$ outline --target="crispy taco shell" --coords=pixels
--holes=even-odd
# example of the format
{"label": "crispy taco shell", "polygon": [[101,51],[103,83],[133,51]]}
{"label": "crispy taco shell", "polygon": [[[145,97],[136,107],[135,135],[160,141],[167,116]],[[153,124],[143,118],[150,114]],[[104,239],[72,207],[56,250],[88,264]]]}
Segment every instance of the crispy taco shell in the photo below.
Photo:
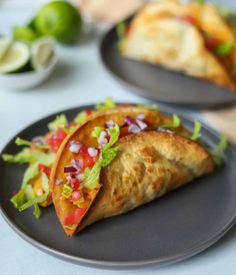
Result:
{"label": "crispy taco shell", "polygon": [[[235,79],[234,81],[236,57],[235,37],[233,31],[222,18],[216,8],[211,4],[202,4],[196,3],[182,4],[178,1],[170,0],[149,3],[135,16],[130,25],[128,32],[120,45],[120,53],[125,57],[163,66],[169,69],[182,72],[188,75],[210,81],[220,86],[226,87],[232,90],[236,88]],[[230,42],[235,46],[232,52],[227,58],[220,58],[207,48],[203,33],[209,35],[222,44]],[[189,17],[193,19],[195,24],[191,24],[182,19]]]}
{"label": "crispy taco shell", "polygon": [[143,112],[146,116],[145,121],[152,127],[165,124],[170,124],[172,120],[157,112],[133,107],[131,108],[119,108],[119,110],[112,110],[97,116],[81,125],[69,136],[64,141],[58,152],[56,161],[52,171],[50,180],[53,202],[60,222],[65,232],[68,236],[72,236],[88,225],[100,219],[124,213],[190,181],[197,177],[209,172],[213,169],[213,162],[211,158],[204,148],[199,144],[189,140],[190,134],[184,127],[175,128],[176,134],[170,133],[151,131],[144,132],[139,134],[129,135],[120,139],[118,143],[119,149],[119,153],[109,166],[103,169],[100,176],[100,190],[97,190],[81,222],[72,228],[64,226],[65,217],[74,212],[78,208],[61,197],[63,186],[55,184],[56,179],[66,177],[63,173],[63,168],[72,162],[73,156],[68,149],[70,141],[74,140],[79,141],[88,146],[97,146],[95,139],[91,137],[91,132],[95,126],[104,126],[105,121],[112,120],[118,124],[122,125],[126,116],[134,117]]}
{"label": "crispy taco shell", "polygon": [[123,137],[119,142],[119,152],[117,157],[113,160],[111,164],[102,170],[100,178],[102,186],[101,190],[87,214],[77,229],[79,231],[91,224],[99,220],[124,213],[164,195],[169,192],[190,182],[195,178],[199,177],[212,171],[214,167],[213,160],[206,150],[199,144],[175,134],[152,131],[148,131]]}

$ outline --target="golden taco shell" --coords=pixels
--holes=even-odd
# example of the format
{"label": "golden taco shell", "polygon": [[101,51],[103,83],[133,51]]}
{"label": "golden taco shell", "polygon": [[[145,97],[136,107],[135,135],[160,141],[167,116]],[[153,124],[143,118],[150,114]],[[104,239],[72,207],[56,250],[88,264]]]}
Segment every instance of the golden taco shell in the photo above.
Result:
{"label": "golden taco shell", "polygon": [[[210,156],[202,146],[195,142],[189,140],[190,134],[185,128],[181,127],[173,129],[176,133],[162,133],[153,131],[149,131],[138,134],[132,134],[122,138],[118,142],[119,150],[118,154],[108,167],[102,169],[100,177],[100,184],[89,197],[86,207],[87,207],[82,216],[82,220],[73,227],[69,227],[65,226],[64,221],[70,214],[75,212],[79,208],[62,197],[63,186],[55,184],[57,179],[65,178],[64,167],[71,163],[73,159],[73,155],[68,149],[71,141],[79,141],[87,146],[97,146],[97,141],[90,135],[95,126],[104,126],[105,122],[112,120],[119,125],[123,125],[125,117],[129,116],[134,118],[141,113],[145,115],[145,120],[150,128],[163,125],[170,124],[172,119],[165,116],[160,113],[141,108],[131,107],[115,109],[94,117],[80,126],[69,136],[64,141],[59,150],[55,164],[52,171],[50,181],[52,192],[52,196],[57,215],[66,234],[70,236],[75,234],[83,228],[96,221],[103,218],[120,214],[128,211],[190,181],[194,178],[209,172],[213,169],[213,162]],[[150,193],[147,198],[145,189],[149,179],[150,183],[148,189]],[[160,187],[166,184],[166,191],[160,191]],[[148,175],[148,178],[144,177],[144,173]],[[117,188],[120,184],[121,188]]]}
{"label": "golden taco shell", "polygon": [[[232,30],[224,20],[214,6],[210,4],[202,4],[196,3],[182,4],[178,1],[168,0],[166,1],[160,1],[147,4],[132,20],[127,33],[120,44],[120,51],[121,55],[127,58],[143,61],[148,63],[157,64],[169,69],[182,72],[188,75],[210,81],[218,85],[231,89],[235,89],[236,85],[234,80],[235,72],[235,37]],[[212,44],[207,37],[222,45],[229,43],[233,45],[231,53],[225,58],[216,55],[214,51],[209,49],[209,43]]]}

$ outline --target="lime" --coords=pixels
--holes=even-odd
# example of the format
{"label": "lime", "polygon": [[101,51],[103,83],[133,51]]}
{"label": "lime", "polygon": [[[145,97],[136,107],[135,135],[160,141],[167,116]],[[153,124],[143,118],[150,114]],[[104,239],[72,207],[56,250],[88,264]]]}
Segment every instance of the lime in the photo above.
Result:
{"label": "lime", "polygon": [[69,3],[64,1],[53,1],[43,6],[36,17],[34,23],[37,30],[40,34],[53,37],[62,43],[67,43],[67,44],[76,42],[81,32],[82,26],[82,20],[78,10],[73,6]]}
{"label": "lime", "polygon": [[2,38],[1,36],[0,41],[0,62],[1,60],[6,53],[12,42],[11,40],[7,38]]}
{"label": "lime", "polygon": [[34,31],[34,30],[29,27],[23,27],[15,26],[13,29],[13,38],[16,40],[28,42],[31,42],[37,39],[38,37],[38,36]]}
{"label": "lime", "polygon": [[39,70],[47,66],[53,56],[54,52],[54,41],[50,38],[42,38],[40,39],[35,41],[31,46],[31,62],[32,66],[35,70]]}
{"label": "lime", "polygon": [[[10,46],[8,48],[5,52],[0,61],[0,73],[11,73],[21,71],[25,69],[29,63],[30,57],[30,52],[29,48],[25,43],[19,42],[11,42]],[[1,44],[4,44],[4,39],[7,39],[5,38],[1,38],[0,41],[0,47],[1,49]]]}

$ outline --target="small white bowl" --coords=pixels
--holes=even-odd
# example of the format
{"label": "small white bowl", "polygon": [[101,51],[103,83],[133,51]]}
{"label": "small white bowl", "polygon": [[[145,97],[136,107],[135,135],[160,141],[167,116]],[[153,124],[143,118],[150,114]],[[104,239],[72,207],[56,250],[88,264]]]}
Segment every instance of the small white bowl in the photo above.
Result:
{"label": "small white bowl", "polygon": [[4,74],[0,74],[0,85],[9,89],[18,90],[27,90],[36,86],[40,84],[44,81],[50,76],[54,69],[57,63],[58,59],[56,52],[54,51],[53,57],[51,59],[49,63],[45,68],[35,71],[24,72],[20,73]]}

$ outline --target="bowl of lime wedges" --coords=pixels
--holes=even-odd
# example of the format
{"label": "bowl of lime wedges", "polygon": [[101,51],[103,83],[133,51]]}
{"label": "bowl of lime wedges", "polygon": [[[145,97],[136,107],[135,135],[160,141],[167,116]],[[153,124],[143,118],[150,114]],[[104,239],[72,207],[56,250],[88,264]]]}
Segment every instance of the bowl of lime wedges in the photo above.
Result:
{"label": "bowl of lime wedges", "polygon": [[55,48],[55,42],[50,38],[44,37],[38,39],[32,43],[25,43],[21,41],[12,40],[12,39],[4,37],[0,37],[0,82],[1,86],[11,89],[20,90],[27,90],[36,86],[40,84],[48,78],[53,71],[56,65],[57,61],[57,56]]}

